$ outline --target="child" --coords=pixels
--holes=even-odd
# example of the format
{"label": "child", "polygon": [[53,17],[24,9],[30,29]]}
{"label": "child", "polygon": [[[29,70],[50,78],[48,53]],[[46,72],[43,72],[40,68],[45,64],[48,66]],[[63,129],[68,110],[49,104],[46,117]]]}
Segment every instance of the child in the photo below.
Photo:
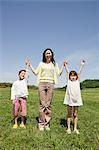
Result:
{"label": "child", "polygon": [[67,75],[68,82],[67,83],[67,88],[65,97],[64,102],[64,104],[66,104],[68,108],[66,109],[68,109],[67,124],[68,127],[67,132],[69,134],[71,134],[70,124],[71,120],[71,116],[73,112],[74,122],[74,132],[78,134],[79,134],[79,132],[77,128],[77,122],[78,116],[77,118],[78,107],[82,105],[83,105],[80,91],[80,85],[79,81],[80,77],[80,74],[85,62],[83,59],[81,62],[81,65],[78,73],[75,71],[71,71],[69,74],[68,65],[67,67],[68,62],[66,60],[64,63]]}
{"label": "child", "polygon": [[[18,126],[18,125],[17,121],[19,112],[20,112],[21,118],[21,122],[20,127],[22,128],[26,128],[24,122],[25,122],[26,110],[26,102],[28,94],[27,83],[27,77],[28,77],[27,73],[27,69],[25,70],[20,70],[18,75],[19,77],[19,79],[13,83],[11,90],[11,98],[13,106],[13,111],[14,119],[15,123],[14,123],[13,127],[15,130]],[[26,60],[26,65],[28,68],[28,63]]]}

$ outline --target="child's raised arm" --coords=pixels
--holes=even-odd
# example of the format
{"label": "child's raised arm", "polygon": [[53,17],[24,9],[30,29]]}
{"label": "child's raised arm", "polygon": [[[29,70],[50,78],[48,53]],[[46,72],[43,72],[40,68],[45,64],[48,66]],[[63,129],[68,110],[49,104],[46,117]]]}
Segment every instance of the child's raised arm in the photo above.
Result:
{"label": "child's raised arm", "polygon": [[80,78],[80,75],[85,63],[85,60],[81,60],[79,72],[78,70],[78,78]]}
{"label": "child's raised arm", "polygon": [[69,72],[68,65],[68,61],[65,60],[64,63],[65,68],[66,72],[66,76],[69,77]]}
{"label": "child's raised arm", "polygon": [[27,59],[25,60],[26,68],[26,73],[25,77],[28,81],[29,75],[29,60]]}

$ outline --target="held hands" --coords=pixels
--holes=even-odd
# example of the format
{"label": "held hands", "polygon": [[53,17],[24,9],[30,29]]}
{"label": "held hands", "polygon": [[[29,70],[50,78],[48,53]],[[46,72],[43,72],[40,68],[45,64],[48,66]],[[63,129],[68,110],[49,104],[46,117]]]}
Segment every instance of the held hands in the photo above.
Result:
{"label": "held hands", "polygon": [[66,59],[63,63],[65,67],[68,63],[68,62]]}
{"label": "held hands", "polygon": [[30,61],[31,60],[27,59],[25,61],[26,66],[30,67],[31,65]]}
{"label": "held hands", "polygon": [[81,66],[84,66],[85,62],[85,60],[81,60],[81,64],[80,62]]}

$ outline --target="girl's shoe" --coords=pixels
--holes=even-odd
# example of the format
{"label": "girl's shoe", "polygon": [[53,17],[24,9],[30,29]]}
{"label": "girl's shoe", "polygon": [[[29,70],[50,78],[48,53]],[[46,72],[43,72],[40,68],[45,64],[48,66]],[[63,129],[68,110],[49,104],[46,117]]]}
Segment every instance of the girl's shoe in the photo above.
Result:
{"label": "girl's shoe", "polygon": [[15,129],[19,127],[17,126],[19,125],[15,124],[13,125],[13,129]]}
{"label": "girl's shoe", "polygon": [[76,134],[80,134],[78,130],[79,129],[74,129],[74,131]]}
{"label": "girl's shoe", "polygon": [[20,127],[26,129],[25,125],[24,124],[20,124]]}
{"label": "girl's shoe", "polygon": [[71,130],[69,129],[67,129],[67,133],[70,134],[71,134]]}

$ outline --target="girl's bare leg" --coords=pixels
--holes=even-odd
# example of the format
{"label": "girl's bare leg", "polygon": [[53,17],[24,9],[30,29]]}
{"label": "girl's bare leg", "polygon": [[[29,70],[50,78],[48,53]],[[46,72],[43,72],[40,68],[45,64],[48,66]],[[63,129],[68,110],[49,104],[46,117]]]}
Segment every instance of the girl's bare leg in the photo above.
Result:
{"label": "girl's bare leg", "polygon": [[68,106],[68,110],[67,123],[67,128],[68,126],[67,133],[70,134],[71,132],[70,126],[71,120],[72,108],[72,106]]}
{"label": "girl's bare leg", "polygon": [[73,109],[74,123],[74,131],[78,134],[79,134],[79,130],[78,132],[77,126],[78,116],[77,115],[78,109],[79,108],[75,107]]}

